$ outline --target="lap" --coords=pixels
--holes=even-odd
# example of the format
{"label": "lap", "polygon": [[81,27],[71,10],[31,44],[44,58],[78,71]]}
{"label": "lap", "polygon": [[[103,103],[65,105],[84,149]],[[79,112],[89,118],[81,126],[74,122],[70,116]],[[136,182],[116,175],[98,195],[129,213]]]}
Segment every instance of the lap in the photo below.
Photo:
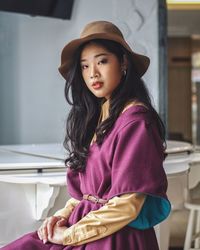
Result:
{"label": "lap", "polygon": [[1,248],[1,250],[22,250],[26,249],[31,250],[60,250],[64,249],[64,246],[55,244],[49,243],[44,244],[38,237],[37,232],[34,232],[27,234],[16,240]]}

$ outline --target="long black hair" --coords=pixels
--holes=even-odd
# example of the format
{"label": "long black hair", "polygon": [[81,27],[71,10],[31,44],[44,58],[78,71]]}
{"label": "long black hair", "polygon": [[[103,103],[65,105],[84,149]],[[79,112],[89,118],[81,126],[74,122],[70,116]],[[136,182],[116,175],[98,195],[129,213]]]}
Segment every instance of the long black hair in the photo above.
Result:
{"label": "long black hair", "polygon": [[[143,103],[154,115],[159,133],[159,134],[165,146],[165,128],[161,119],[151,103],[151,99],[147,89],[143,81],[138,74],[133,61],[131,53],[118,43],[113,41],[102,39],[95,39],[80,46],[73,59],[73,62],[71,67],[67,74],[67,78],[65,88],[65,97],[67,101],[72,107],[67,119],[66,126],[66,135],[63,143],[69,154],[68,158],[65,161],[66,166],[77,171],[84,171],[90,144],[95,132],[97,137],[96,142],[100,147],[107,133],[110,131],[119,115],[123,110],[127,102],[136,100]],[[126,77],[122,77],[120,84],[113,92],[110,98],[109,117],[99,125],[98,122],[101,110],[101,105],[105,98],[98,98],[91,93],[84,82],[81,71],[80,60],[81,53],[86,44],[91,43],[91,42],[102,46],[107,50],[116,55],[121,64],[126,56],[128,64]]]}

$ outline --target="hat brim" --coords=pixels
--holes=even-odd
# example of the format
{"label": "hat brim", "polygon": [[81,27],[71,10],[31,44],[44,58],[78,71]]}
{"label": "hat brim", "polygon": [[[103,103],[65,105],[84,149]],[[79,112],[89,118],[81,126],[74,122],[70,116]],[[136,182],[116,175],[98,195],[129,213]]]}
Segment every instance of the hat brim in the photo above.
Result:
{"label": "hat brim", "polygon": [[133,61],[137,71],[140,77],[142,77],[147,70],[149,66],[150,62],[150,59],[146,56],[133,52],[133,51],[129,46],[124,39],[119,37],[119,36],[113,34],[103,33],[97,33],[82,38],[73,40],[70,42],[63,48],[61,56],[61,64],[59,68],[58,69],[62,76],[66,79],[66,76],[72,62],[72,56],[73,58],[75,52],[80,46],[86,42],[96,39],[104,39],[114,41],[119,43],[120,44],[132,54]]}

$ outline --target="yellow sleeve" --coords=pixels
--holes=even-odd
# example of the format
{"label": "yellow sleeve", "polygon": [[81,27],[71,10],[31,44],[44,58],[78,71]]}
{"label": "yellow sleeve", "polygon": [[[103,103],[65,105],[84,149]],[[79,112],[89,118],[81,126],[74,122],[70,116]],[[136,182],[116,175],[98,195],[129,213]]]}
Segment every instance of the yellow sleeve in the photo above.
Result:
{"label": "yellow sleeve", "polygon": [[140,212],[145,200],[146,195],[137,193],[130,193],[128,194],[124,194],[119,197],[115,197],[111,199],[102,207],[98,210],[92,211],[88,213],[88,214],[75,224],[65,230],[64,235],[63,245],[81,245],[93,241],[97,240],[112,234],[122,228],[136,218]]}
{"label": "yellow sleeve", "polygon": [[54,215],[54,216],[58,216],[65,217],[67,219],[70,215],[75,207],[79,204],[80,201],[76,199],[72,198],[70,198],[66,203],[65,207],[57,211]]}

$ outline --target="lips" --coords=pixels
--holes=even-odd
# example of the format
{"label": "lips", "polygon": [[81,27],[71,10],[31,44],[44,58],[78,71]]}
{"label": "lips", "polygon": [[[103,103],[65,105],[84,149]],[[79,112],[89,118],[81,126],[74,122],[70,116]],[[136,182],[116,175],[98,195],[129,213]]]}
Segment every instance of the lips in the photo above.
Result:
{"label": "lips", "polygon": [[92,85],[93,88],[95,89],[99,89],[103,86],[103,82],[94,82]]}

